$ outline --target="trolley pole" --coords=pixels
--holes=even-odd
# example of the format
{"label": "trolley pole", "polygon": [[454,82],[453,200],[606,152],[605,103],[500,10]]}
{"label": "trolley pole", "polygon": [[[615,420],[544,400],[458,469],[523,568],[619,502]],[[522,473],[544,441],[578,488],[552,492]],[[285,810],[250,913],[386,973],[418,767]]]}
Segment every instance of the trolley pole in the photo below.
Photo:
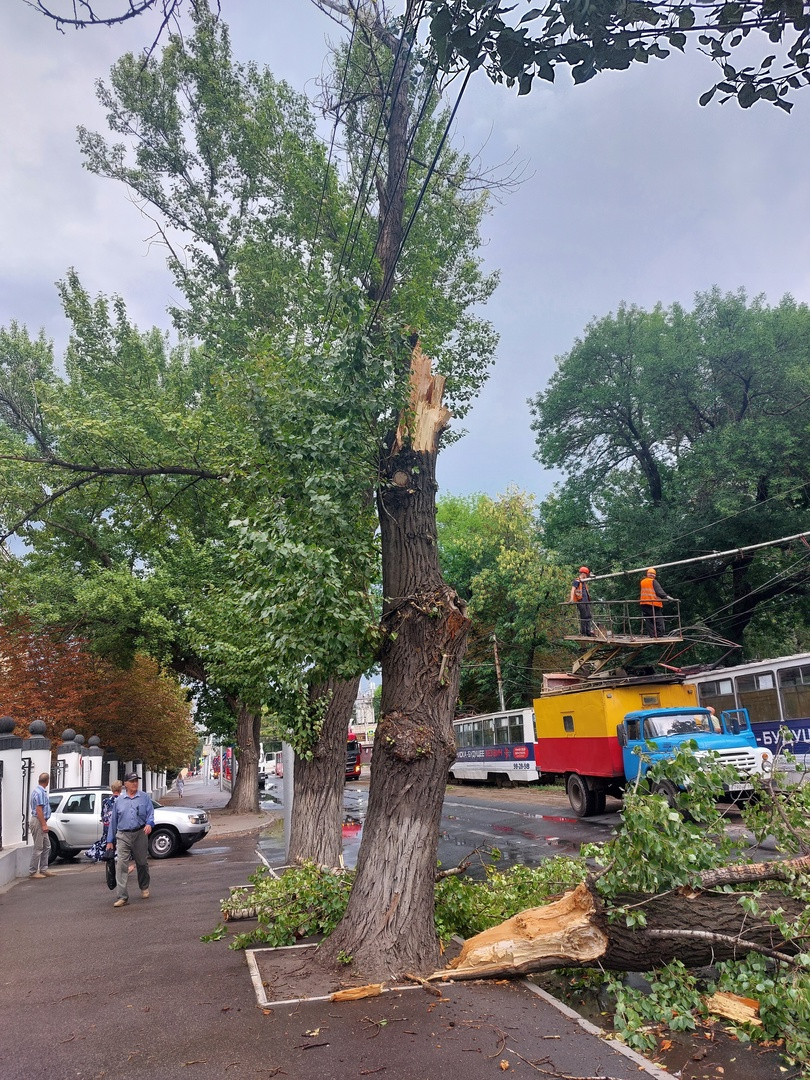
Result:
{"label": "trolley pole", "polygon": [[499,698],[501,711],[505,711],[504,695],[499,657],[497,645],[497,637],[494,633],[491,639],[493,643],[494,656]]}

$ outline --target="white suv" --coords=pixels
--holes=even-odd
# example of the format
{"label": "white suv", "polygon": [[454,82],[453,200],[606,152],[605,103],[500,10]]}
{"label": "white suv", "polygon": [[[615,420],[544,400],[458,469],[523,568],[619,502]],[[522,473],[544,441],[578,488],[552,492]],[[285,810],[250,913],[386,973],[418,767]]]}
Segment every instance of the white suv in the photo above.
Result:
{"label": "white suv", "polygon": [[[72,858],[101,838],[103,827],[101,821],[102,801],[112,793],[109,788],[67,788],[49,792],[51,815],[48,821],[51,850],[49,861],[53,862],[57,857]],[[153,800],[155,825],[148,839],[149,855],[155,859],[167,858],[189,848],[204,837],[210,830],[209,816],[205,810],[186,806],[166,807]]]}

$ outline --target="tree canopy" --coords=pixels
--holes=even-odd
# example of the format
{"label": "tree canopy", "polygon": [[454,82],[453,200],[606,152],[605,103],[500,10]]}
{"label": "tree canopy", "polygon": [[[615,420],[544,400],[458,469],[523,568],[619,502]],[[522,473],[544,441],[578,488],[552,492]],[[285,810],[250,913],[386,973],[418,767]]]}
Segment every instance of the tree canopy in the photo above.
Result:
{"label": "tree canopy", "polygon": [[483,494],[468,497],[444,496],[439,500],[437,514],[440,558],[444,575],[468,603],[468,612],[472,621],[459,692],[460,706],[465,712],[487,712],[499,709],[495,651],[500,664],[505,707],[525,707],[542,689],[542,671],[568,665],[565,653],[555,644],[564,632],[560,604],[566,598],[568,576],[555,565],[552,554],[545,550],[534,498],[513,488],[495,500]]}

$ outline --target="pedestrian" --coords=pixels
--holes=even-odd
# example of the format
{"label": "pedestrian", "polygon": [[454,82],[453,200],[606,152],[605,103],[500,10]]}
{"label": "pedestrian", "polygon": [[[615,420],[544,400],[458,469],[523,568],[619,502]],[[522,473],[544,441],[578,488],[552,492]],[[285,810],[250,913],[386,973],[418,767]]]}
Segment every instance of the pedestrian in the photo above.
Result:
{"label": "pedestrian", "polygon": [[184,781],[183,772],[181,771],[178,775],[175,784],[179,799],[183,797],[184,787]]}
{"label": "pedestrian", "polygon": [[38,784],[30,795],[31,831],[34,844],[29,866],[29,878],[40,879],[56,875],[47,869],[51,847],[47,822],[51,814],[51,809],[47,790],[50,780],[49,774],[44,772],[39,775]]}
{"label": "pedestrian", "polygon": [[106,846],[107,850],[116,849],[116,876],[117,898],[113,906],[119,908],[128,905],[128,868],[130,860],[134,861],[137,871],[138,882],[142,898],[147,899],[150,894],[150,877],[148,863],[148,837],[154,825],[154,810],[151,798],[144,792],[138,790],[139,778],[137,773],[131,772],[124,776],[124,792],[117,797],[113,805]]}
{"label": "pedestrian", "polygon": [[662,609],[664,600],[674,600],[665,591],[657,579],[657,571],[653,568],[649,568],[640,583],[640,603],[644,624],[644,635],[648,637],[665,637],[665,627]]}
{"label": "pedestrian", "polygon": [[585,565],[579,568],[577,577],[574,581],[570,590],[569,603],[576,604],[579,617],[579,629],[582,636],[593,636],[592,614],[587,579],[590,575],[590,570]]}
{"label": "pedestrian", "polygon": [[[101,817],[102,833],[100,838],[89,848],[83,853],[93,862],[107,861],[112,857],[107,849],[108,831],[114,803],[123,788],[123,783],[119,780],[115,780],[110,783],[111,794],[103,798],[101,809]],[[115,838],[111,837],[114,845]]]}

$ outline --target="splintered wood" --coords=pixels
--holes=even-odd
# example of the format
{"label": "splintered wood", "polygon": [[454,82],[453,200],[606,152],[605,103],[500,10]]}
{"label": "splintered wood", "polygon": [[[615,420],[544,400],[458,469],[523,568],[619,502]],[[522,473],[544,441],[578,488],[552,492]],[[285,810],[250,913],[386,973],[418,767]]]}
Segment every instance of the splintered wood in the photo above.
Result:
{"label": "splintered wood", "polygon": [[443,375],[432,375],[430,359],[417,343],[412,353],[410,379],[410,393],[407,417],[403,416],[397,429],[394,452],[399,451],[409,438],[411,447],[415,451],[436,452],[438,435],[447,427],[451,416],[450,411],[441,403],[446,380]]}
{"label": "splintered wood", "polygon": [[704,1000],[709,1013],[723,1017],[737,1023],[746,1023],[762,1027],[762,1022],[759,1018],[759,1001],[724,992],[717,992]]}
{"label": "splintered wood", "polygon": [[502,974],[516,974],[537,969],[544,958],[566,959],[572,962],[594,962],[604,954],[608,945],[608,938],[593,921],[595,907],[593,897],[585,885],[579,885],[576,889],[563,895],[560,899],[544,906],[523,911],[505,922],[467,940],[458,957],[450,962],[444,972],[436,972],[431,978],[446,977],[452,968],[452,977],[474,978]]}
{"label": "splintered wood", "polygon": [[350,1001],[379,996],[382,992],[384,987],[383,983],[369,984],[359,987],[350,988],[338,991],[334,993],[330,996],[330,1001],[335,1002]]}

